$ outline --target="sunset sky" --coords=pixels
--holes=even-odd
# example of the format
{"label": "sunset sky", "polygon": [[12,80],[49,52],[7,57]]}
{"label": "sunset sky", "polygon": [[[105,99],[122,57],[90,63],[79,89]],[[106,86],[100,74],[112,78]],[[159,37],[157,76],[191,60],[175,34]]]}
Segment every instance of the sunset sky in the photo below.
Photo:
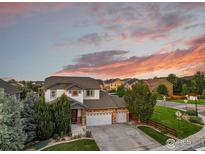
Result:
{"label": "sunset sky", "polygon": [[10,77],[19,80],[42,80],[51,75],[91,76],[91,77],[104,79],[120,77],[121,78],[131,77],[142,78],[150,78],[156,76],[166,76],[171,73],[175,73],[179,76],[193,75],[197,71],[205,71],[205,3],[1,3],[0,4],[0,78]]}

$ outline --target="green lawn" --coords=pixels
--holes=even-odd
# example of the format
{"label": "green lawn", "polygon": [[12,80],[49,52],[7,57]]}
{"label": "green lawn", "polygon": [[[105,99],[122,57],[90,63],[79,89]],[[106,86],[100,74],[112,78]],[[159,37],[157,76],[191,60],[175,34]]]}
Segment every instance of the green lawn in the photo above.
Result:
{"label": "green lawn", "polygon": [[138,128],[151,137],[161,144],[164,145],[166,144],[167,139],[171,138],[167,136],[162,133],[157,131],[152,128],[144,126],[139,126]]}
{"label": "green lawn", "polygon": [[[202,129],[202,126],[197,125],[187,121],[183,120],[178,121],[176,118],[175,111],[176,113],[177,109],[170,108],[162,106],[155,106],[155,109],[153,114],[151,118],[151,120],[159,122],[171,128],[173,128],[177,130],[178,137],[180,138],[184,138],[189,136],[197,132]],[[182,111],[181,111],[182,113],[184,112]]]}
{"label": "green lawn", "polygon": [[[205,105],[205,99],[199,99],[197,102],[197,104]],[[184,100],[178,99],[180,100],[170,100],[168,101],[179,103],[184,103]],[[191,100],[188,100],[188,104],[195,104],[195,101]]]}
{"label": "green lawn", "polygon": [[49,147],[43,150],[44,151],[99,151],[99,149],[95,141],[93,140],[85,139],[81,139],[83,140],[72,141],[74,142],[65,143],[57,145],[55,145],[51,147]]}

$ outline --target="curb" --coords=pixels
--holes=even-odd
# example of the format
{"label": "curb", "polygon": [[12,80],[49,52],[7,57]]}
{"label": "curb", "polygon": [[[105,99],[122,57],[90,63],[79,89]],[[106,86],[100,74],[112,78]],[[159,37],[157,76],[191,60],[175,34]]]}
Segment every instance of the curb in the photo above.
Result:
{"label": "curb", "polygon": [[66,141],[62,141],[54,143],[50,145],[48,145],[42,148],[37,150],[37,151],[41,151],[47,148],[57,145],[66,143],[73,142],[75,141],[88,139],[89,140],[95,140],[93,138],[89,138],[83,137],[84,138],[80,138]]}

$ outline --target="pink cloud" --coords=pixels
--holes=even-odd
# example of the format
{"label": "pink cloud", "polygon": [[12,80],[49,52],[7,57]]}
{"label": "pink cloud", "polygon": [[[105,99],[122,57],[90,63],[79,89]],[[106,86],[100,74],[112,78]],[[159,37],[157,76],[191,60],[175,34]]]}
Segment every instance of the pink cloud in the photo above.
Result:
{"label": "pink cloud", "polygon": [[[204,43],[197,46],[196,47],[185,50],[176,50],[171,52],[160,54],[156,54],[148,56],[142,57],[132,57],[118,61],[114,61],[107,64],[103,63],[99,65],[81,65],[78,67],[71,69],[66,69],[66,68],[56,73],[56,74],[60,75],[61,74],[72,74],[79,75],[77,74],[83,75],[81,74],[88,75],[94,75],[100,77],[141,77],[146,75],[144,74],[152,74],[156,76],[160,74],[168,75],[165,73],[177,72],[179,76],[180,75],[182,74],[187,75],[192,75],[194,72],[199,71],[204,71],[205,65],[204,58],[205,60],[205,43]],[[102,57],[101,61],[99,58],[99,62],[104,60]],[[95,57],[95,54],[91,55]],[[156,72],[159,74],[154,74]]]}

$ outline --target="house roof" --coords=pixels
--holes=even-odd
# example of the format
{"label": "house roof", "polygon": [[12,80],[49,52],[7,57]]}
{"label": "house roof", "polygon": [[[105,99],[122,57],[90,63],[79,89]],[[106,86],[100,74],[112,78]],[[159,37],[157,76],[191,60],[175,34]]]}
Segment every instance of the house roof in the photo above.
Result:
{"label": "house roof", "polygon": [[[52,76],[45,79],[45,88],[47,89],[57,85],[61,85],[63,88],[67,88],[65,87],[72,85],[70,84],[75,84],[84,89],[100,89],[100,87],[99,83],[95,79],[88,77],[74,77],[66,76],[68,77],[60,76]],[[63,84],[64,86],[64,87],[62,86]]]}
{"label": "house roof", "polygon": [[160,83],[162,82],[166,82],[170,84],[172,84],[172,83],[165,79],[161,78],[157,78],[153,79],[143,80],[149,85],[147,86],[154,87]]}
{"label": "house roof", "polygon": [[[70,102],[71,109],[81,109],[89,107],[88,106],[78,101],[67,96],[67,97]],[[55,99],[49,102],[51,104],[55,102],[56,102],[56,100],[60,99],[58,98]]]}
{"label": "house roof", "polygon": [[129,84],[130,85],[136,82],[137,80],[138,82],[138,80],[134,78],[130,78],[132,79],[126,80],[125,84]]}
{"label": "house roof", "polygon": [[126,107],[126,105],[125,101],[121,98],[117,96],[112,96],[108,94],[108,93],[104,91],[100,91],[100,99],[98,100],[84,100],[84,104],[88,106],[88,109],[100,109],[115,108],[121,108]]}
{"label": "house roof", "polygon": [[[118,78],[114,79],[105,80],[104,83],[109,84],[119,80],[120,82],[121,80]],[[123,82],[124,81],[122,81],[122,82]]]}
{"label": "house roof", "polygon": [[12,85],[5,81],[1,79],[0,80],[0,88],[3,88],[5,93],[13,95],[14,94],[20,93],[20,92],[17,87]]}
{"label": "house roof", "polygon": [[97,79],[97,82],[102,85],[103,85],[104,81],[99,79]]}

